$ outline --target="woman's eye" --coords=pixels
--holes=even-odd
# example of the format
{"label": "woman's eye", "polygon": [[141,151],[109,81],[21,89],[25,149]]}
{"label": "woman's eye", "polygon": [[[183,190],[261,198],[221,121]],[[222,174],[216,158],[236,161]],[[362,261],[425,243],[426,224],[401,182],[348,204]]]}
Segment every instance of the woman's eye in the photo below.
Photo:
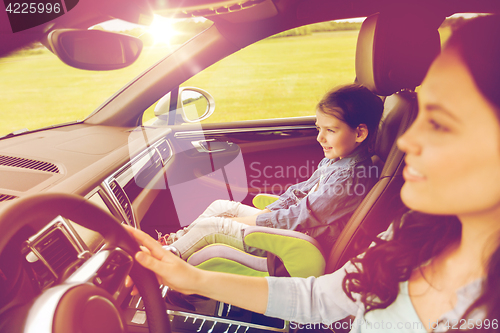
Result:
{"label": "woman's eye", "polygon": [[328,132],[333,133],[335,133],[335,131],[331,129],[328,129]]}
{"label": "woman's eye", "polygon": [[429,122],[433,130],[440,131],[448,131],[448,128],[445,127],[440,124],[439,123],[432,119],[430,119]]}

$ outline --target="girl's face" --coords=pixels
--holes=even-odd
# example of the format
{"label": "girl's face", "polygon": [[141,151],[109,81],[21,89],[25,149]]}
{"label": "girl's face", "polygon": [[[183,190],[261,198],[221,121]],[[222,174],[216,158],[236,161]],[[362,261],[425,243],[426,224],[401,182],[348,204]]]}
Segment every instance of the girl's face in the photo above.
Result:
{"label": "girl's face", "polygon": [[346,123],[331,115],[326,114],[319,110],[316,110],[316,126],[318,130],[317,140],[322,147],[325,155],[328,159],[342,158],[350,154],[366,137],[359,129],[353,129],[346,124]]}
{"label": "girl's face", "polygon": [[401,191],[402,200],[409,208],[427,213],[453,215],[500,214],[500,128],[494,107],[482,96],[468,70],[457,53],[452,50],[445,50],[433,63],[418,94],[419,112],[415,121],[405,134],[398,140],[398,147],[406,153],[406,166],[402,174],[406,181]]}

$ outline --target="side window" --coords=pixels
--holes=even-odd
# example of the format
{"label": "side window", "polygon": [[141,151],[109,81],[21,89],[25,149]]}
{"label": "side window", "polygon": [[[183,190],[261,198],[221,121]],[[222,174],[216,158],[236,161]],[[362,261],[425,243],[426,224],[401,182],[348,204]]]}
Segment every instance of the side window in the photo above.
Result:
{"label": "side window", "polygon": [[[213,96],[216,104],[215,113],[204,122],[225,122],[260,119],[306,116],[314,114],[314,108],[319,99],[333,86],[353,82],[355,77],[354,60],[358,30],[318,31],[312,25],[299,28],[258,42],[224,59],[188,80],[183,86],[192,86],[204,89]],[[359,28],[359,24],[353,24],[352,28]]]}
{"label": "side window", "polygon": [[207,91],[215,101],[215,112],[202,122],[230,122],[235,121],[305,116],[313,115],[316,103],[327,91],[335,86],[353,82],[355,78],[354,59],[357,38],[362,19],[352,22],[324,22],[290,30],[248,46],[213,65],[186,81],[181,87],[196,87]]}
{"label": "side window", "polygon": [[[199,73],[185,82],[180,86],[199,88],[209,93],[215,102],[215,110],[201,122],[210,123],[306,116],[313,115],[315,105],[326,92],[336,86],[353,82],[355,78],[355,52],[358,33],[364,18],[358,18],[347,21],[331,21],[314,24],[292,29],[253,44],[229,56]],[[469,18],[479,15],[468,13],[454,15],[446,19],[439,29],[442,45],[446,42],[452,31],[465,22]],[[164,120],[155,118],[153,109],[159,104],[170,103],[166,98],[157,102],[144,113],[143,124],[166,125]],[[193,106],[188,110],[190,114],[184,114],[184,122],[189,122],[189,118],[202,117],[205,107],[196,108]],[[168,111],[168,104],[160,109]]]}

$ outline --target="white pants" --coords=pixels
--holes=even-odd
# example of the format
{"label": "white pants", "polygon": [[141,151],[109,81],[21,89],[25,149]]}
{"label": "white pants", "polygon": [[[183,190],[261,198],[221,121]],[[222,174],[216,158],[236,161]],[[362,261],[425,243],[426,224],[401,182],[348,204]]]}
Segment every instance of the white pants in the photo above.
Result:
{"label": "white pants", "polygon": [[254,207],[248,206],[237,202],[226,200],[216,200],[192,223],[187,227],[170,236],[175,241],[171,244],[180,252],[181,256],[184,260],[188,259],[190,255],[209,244],[220,243],[226,244],[241,250],[258,255],[263,255],[264,251],[252,248],[246,248],[243,239],[243,231],[248,225],[231,220],[231,217],[243,217],[257,214],[260,210]]}

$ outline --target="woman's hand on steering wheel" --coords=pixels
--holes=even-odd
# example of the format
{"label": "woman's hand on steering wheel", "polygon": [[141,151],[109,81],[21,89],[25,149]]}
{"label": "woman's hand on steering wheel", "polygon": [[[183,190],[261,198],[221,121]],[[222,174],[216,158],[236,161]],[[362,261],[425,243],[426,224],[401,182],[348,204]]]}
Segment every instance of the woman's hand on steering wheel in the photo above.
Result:
{"label": "woman's hand on steering wheel", "polygon": [[[196,293],[194,288],[196,285],[202,271],[190,265],[183,260],[166,250],[155,240],[144,232],[128,226],[124,225],[124,227],[137,242],[142,245],[140,250],[135,255],[136,261],[144,267],[153,271],[156,275],[160,284],[166,285],[170,288],[185,294],[191,294]],[[132,282],[131,279],[127,279],[127,285],[131,286]],[[137,292],[133,290],[132,293],[134,294]]]}

